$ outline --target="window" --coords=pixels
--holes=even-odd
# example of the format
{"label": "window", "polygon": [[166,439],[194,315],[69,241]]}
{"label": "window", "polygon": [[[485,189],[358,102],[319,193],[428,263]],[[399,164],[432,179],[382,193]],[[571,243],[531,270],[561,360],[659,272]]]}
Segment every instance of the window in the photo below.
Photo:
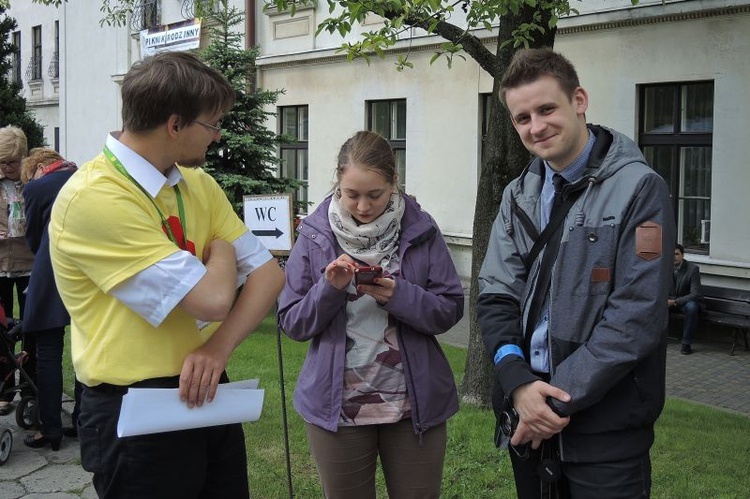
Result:
{"label": "window", "polygon": [[685,248],[698,253],[708,253],[710,245],[712,148],[714,82],[692,82],[671,84],[645,85],[640,87],[641,116],[639,130],[639,142],[647,162],[668,182],[677,222],[678,240]]}
{"label": "window", "polygon": [[12,44],[11,77],[14,84],[22,85],[21,74],[21,31],[17,31],[12,33]]}
{"label": "window", "polygon": [[369,101],[367,111],[367,129],[380,134],[388,141],[395,155],[400,188],[405,191],[406,179],[406,100]]}
{"label": "window", "polygon": [[55,21],[55,40],[54,51],[50,65],[48,69],[48,75],[52,78],[59,78],[59,21]]}
{"label": "window", "polygon": [[130,27],[131,31],[135,32],[154,27],[159,25],[159,0],[137,0],[134,4],[130,20]]}
{"label": "window", "polygon": [[27,79],[33,81],[42,79],[42,27],[40,25],[32,27],[32,55],[26,75]]}
{"label": "window", "polygon": [[280,134],[290,137],[294,142],[280,145],[280,153],[282,162],[281,167],[281,176],[304,182],[295,192],[295,211],[297,215],[306,215],[308,204],[308,110],[308,106],[290,106],[279,108],[280,124]]}

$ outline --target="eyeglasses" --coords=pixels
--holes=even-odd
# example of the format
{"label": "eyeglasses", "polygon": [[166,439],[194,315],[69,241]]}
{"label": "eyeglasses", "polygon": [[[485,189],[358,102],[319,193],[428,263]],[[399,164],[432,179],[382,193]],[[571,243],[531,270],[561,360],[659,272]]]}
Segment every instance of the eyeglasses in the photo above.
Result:
{"label": "eyeglasses", "polygon": [[0,163],[0,168],[19,167],[22,161],[18,160],[13,160],[15,161],[1,162]]}
{"label": "eyeglasses", "polygon": [[193,122],[203,126],[208,129],[216,133],[221,133],[222,129],[222,125],[221,121],[217,122],[217,124],[216,125],[212,125],[201,121],[194,118]]}

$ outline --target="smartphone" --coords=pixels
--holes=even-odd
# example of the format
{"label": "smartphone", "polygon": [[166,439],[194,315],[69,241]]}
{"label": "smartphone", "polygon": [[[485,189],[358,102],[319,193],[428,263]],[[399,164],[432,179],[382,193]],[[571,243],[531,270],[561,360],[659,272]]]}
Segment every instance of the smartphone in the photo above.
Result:
{"label": "smartphone", "polygon": [[377,278],[382,277],[382,267],[378,266],[358,266],[355,270],[355,285],[366,284],[374,284],[374,279]]}

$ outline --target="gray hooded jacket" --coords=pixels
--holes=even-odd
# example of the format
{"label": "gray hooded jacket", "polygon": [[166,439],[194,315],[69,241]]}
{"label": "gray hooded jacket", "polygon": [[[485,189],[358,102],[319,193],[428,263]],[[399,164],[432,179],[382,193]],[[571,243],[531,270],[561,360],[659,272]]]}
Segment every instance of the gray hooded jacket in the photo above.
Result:
{"label": "gray hooded jacket", "polygon": [[[572,395],[569,404],[550,398],[550,405],[559,415],[571,415],[571,422],[561,433],[561,456],[564,461],[585,462],[625,459],[647,451],[653,442],[653,424],[663,408],[667,312],[666,303],[671,280],[675,229],[668,189],[662,178],[648,166],[634,142],[617,132],[600,126],[588,126],[597,138],[582,178],[564,188],[562,197],[578,196],[563,222],[562,237],[550,279],[548,344],[550,357],[550,383]],[[537,157],[504,191],[500,211],[493,226],[488,251],[479,276],[478,318],[486,349],[492,357],[502,345],[520,345],[527,359],[508,354],[495,366],[496,376],[495,410],[519,386],[541,378],[530,369],[527,326],[536,324],[538,317],[527,317],[544,251],[527,268],[525,261],[540,231],[540,195],[544,179],[544,164]]]}

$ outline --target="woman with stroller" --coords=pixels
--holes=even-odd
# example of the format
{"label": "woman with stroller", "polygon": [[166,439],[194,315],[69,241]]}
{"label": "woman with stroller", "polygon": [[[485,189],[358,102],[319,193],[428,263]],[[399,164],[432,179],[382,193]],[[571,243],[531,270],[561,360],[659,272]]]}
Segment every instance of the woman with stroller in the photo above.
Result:
{"label": "woman with stroller", "polygon": [[[64,184],[77,169],[75,164],[64,160],[55,150],[43,148],[31,149],[29,156],[22,163],[22,179],[27,182],[24,190],[26,225],[26,242],[35,256],[27,293],[23,325],[25,337],[35,337],[37,365],[36,370],[38,408],[40,428],[36,434],[27,436],[23,442],[29,447],[38,448],[50,445],[53,450],[58,450],[64,432],[62,427],[61,406],[63,387],[62,363],[65,327],[71,321],[57,290],[50,261],[48,227],[51,209],[56,196]],[[65,435],[75,436],[78,400],[76,396],[76,407],[73,414],[73,427],[65,429]],[[77,382],[76,395],[79,390]]]}
{"label": "woman with stroller", "polygon": [[[25,299],[24,292],[27,288],[33,261],[33,254],[28,249],[24,240],[25,228],[24,200],[22,196],[21,167],[21,161],[27,154],[27,139],[22,129],[12,126],[0,127],[0,298],[6,317],[14,317],[14,294],[18,301],[19,318],[23,318]],[[15,386],[14,376],[10,376],[0,397],[0,415],[9,414],[13,409],[12,403],[16,392],[8,389]],[[25,340],[23,347],[29,354],[26,366],[32,379],[35,370],[33,353],[35,346]],[[0,379],[4,378],[14,367],[3,363],[0,367]],[[22,395],[31,395],[34,393],[22,393]]]}
{"label": "woman with stroller", "polygon": [[[435,337],[449,329],[462,318],[464,293],[446,244],[434,220],[414,200],[399,190],[394,154],[386,140],[374,132],[361,131],[346,141],[339,152],[336,188],[299,226],[299,235],[285,269],[286,284],[280,298],[279,321],[288,336],[299,341],[312,340],[294,395],[294,406],[307,422],[308,442],[327,498],[375,497],[376,459],[380,458],[389,496],[403,498],[439,498],[447,438],[446,421],[459,409],[453,373]],[[358,266],[381,266],[382,276],[365,285],[354,276]]]}

